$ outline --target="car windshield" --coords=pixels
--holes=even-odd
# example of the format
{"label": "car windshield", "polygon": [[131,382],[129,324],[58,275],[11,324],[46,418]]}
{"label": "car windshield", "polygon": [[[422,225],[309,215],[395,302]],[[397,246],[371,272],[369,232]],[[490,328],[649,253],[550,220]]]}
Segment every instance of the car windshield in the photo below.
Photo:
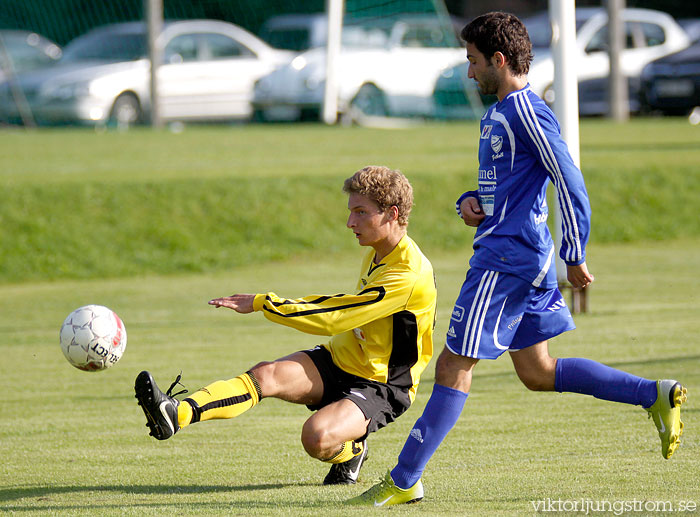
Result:
{"label": "car windshield", "polygon": [[[14,33],[4,33],[1,36],[9,57],[15,70],[25,70],[42,67],[51,63],[61,55],[61,51],[59,47],[54,44],[43,42],[43,46],[39,36],[33,33],[26,34]],[[5,62],[1,58],[0,63]]]}
{"label": "car windshield", "polygon": [[388,44],[389,38],[389,31],[385,28],[368,26],[350,25],[345,25],[341,33],[341,37],[343,46],[354,47],[362,47],[379,48],[384,47]]}
{"label": "car windshield", "polygon": [[70,43],[65,49],[62,61],[67,62],[90,61],[94,60],[111,62],[139,60],[147,56],[147,39],[144,33],[101,33],[97,34],[90,34],[79,38]]}
{"label": "car windshield", "polygon": [[395,21],[389,20],[384,23],[361,21],[347,21],[341,34],[343,46],[351,47],[382,48],[390,44],[399,45],[403,47],[429,48],[452,47],[457,45],[457,40],[455,36],[449,33],[449,28],[445,28],[436,23],[421,23],[399,20]]}
{"label": "car windshield", "polygon": [[274,48],[285,49],[296,51],[304,51],[311,47],[311,39],[310,30],[306,28],[275,28],[273,29],[267,29],[260,33],[260,37]]}
{"label": "car windshield", "polygon": [[[533,48],[546,48],[550,46],[552,38],[551,24],[548,16],[536,16],[531,18],[523,20],[531,40]],[[576,19],[576,28],[577,32],[588,19],[580,17]]]}

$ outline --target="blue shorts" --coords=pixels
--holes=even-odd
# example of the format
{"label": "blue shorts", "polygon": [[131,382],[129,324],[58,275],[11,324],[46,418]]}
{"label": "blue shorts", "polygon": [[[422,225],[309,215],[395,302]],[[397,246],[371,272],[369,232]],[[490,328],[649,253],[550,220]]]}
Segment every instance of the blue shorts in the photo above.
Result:
{"label": "blue shorts", "polygon": [[550,289],[536,288],[526,281],[513,275],[487,270],[472,268],[468,272],[453,310],[447,334],[446,345],[449,350],[458,355],[479,359],[496,359],[507,350],[516,351],[533,345],[575,328],[571,314],[560,291],[556,288]]}

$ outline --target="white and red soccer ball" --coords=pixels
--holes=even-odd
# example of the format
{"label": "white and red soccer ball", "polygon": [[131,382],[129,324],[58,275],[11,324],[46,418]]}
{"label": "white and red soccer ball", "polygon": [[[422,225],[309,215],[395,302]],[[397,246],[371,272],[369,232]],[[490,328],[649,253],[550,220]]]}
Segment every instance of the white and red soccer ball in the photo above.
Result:
{"label": "white and red soccer ball", "polygon": [[60,343],[62,351],[66,358],[74,367],[86,371],[98,371],[106,369],[117,363],[124,353],[127,342],[126,330],[122,321],[112,309],[99,305],[88,305],[79,308],[70,313],[63,323],[60,333]]}

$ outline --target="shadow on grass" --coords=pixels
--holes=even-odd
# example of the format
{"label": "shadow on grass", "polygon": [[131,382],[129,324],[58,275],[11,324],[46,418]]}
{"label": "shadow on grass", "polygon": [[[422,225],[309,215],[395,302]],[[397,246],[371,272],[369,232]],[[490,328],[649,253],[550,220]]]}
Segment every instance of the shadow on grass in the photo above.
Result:
{"label": "shadow on grass", "polygon": [[[688,355],[682,356],[652,358],[636,360],[614,361],[603,361],[604,364],[611,367],[624,370],[628,367],[633,366],[639,366],[655,364],[664,364],[673,363],[686,364],[687,362],[700,361],[700,355]],[[492,373],[481,373],[477,365],[473,375],[475,379],[497,379],[495,380],[510,378],[517,379],[514,369]],[[434,372],[427,372],[421,379],[422,384],[434,383],[435,379]],[[587,357],[584,350],[580,355],[575,353],[565,357]],[[683,379],[679,379],[683,384]],[[558,355],[554,354],[555,358]]]}
{"label": "shadow on grass", "polygon": [[688,361],[700,361],[700,355],[687,355],[685,356],[665,357],[653,358],[641,360],[635,360],[612,362],[607,365],[614,367],[637,365],[661,364],[678,362],[679,363],[684,363]]}
{"label": "shadow on grass", "polygon": [[[155,485],[129,485],[109,486],[105,485],[91,486],[35,486],[16,488],[0,488],[0,502],[5,503],[13,500],[25,498],[35,498],[39,500],[49,501],[52,496],[75,493],[88,492],[120,492],[126,495],[164,495],[222,493],[228,492],[232,493],[282,489],[292,487],[319,486],[319,483],[305,482],[283,484],[279,483],[234,486],[212,485],[179,485],[175,486]],[[0,510],[5,509],[1,505]]]}
{"label": "shadow on grass", "polygon": [[181,502],[177,501],[167,502],[141,502],[137,501],[108,503],[78,504],[74,503],[39,505],[28,504],[24,505],[0,505],[0,512],[44,512],[48,515],[60,512],[70,512],[79,511],[81,515],[85,512],[96,515],[104,514],[111,515],[119,515],[123,512],[143,512],[143,515],[162,515],[163,511],[176,515],[182,510],[189,507],[196,508],[197,513],[215,515],[230,515],[241,510],[245,510],[245,513],[235,513],[233,515],[245,515],[252,510],[269,510],[276,513],[281,507],[290,508],[296,507],[310,509],[319,507],[319,503],[305,502],[285,502],[284,505],[276,502],[269,502],[245,500],[247,501],[215,502]]}

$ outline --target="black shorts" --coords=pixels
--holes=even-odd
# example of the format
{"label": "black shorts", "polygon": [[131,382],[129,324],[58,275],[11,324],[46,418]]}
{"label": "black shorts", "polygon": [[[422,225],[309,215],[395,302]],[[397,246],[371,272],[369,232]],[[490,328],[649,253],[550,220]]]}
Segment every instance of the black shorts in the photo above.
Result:
{"label": "black shorts", "polygon": [[368,434],[388,425],[406,411],[411,403],[408,390],[398,388],[388,384],[353,375],[344,371],[334,363],[330,352],[324,346],[318,346],[313,349],[303,351],[311,358],[320,374],[324,385],[324,392],[320,404],[306,406],[314,412],[334,402],[344,399],[348,399],[358,406],[369,422],[366,434],[357,440],[363,440]]}

